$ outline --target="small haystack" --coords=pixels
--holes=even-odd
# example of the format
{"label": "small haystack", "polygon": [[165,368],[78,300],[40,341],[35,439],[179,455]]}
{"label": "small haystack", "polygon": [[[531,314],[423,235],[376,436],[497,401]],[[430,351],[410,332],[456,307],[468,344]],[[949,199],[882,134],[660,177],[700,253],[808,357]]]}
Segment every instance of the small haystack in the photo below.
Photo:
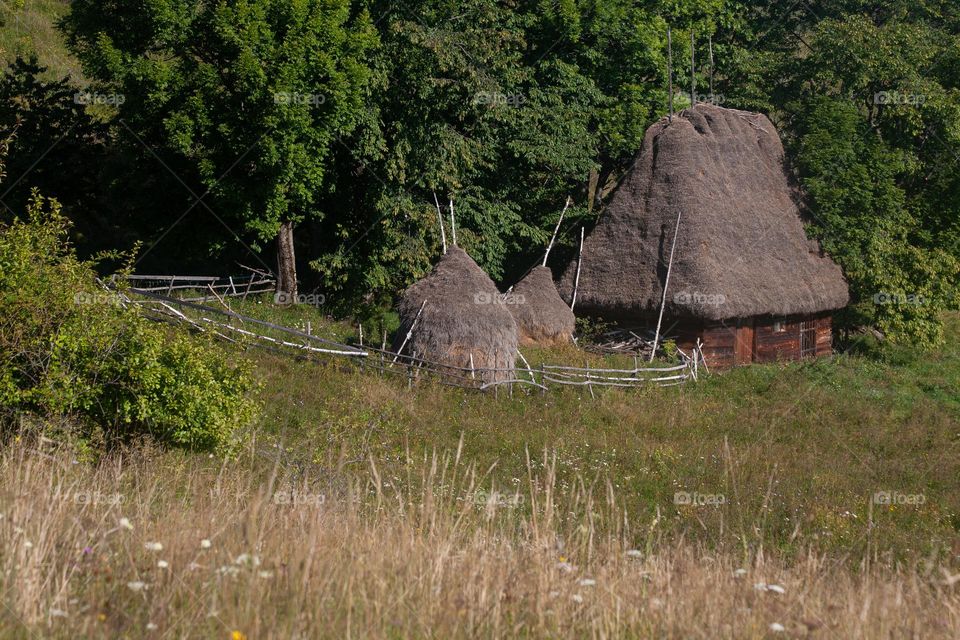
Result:
{"label": "small haystack", "polygon": [[517,284],[505,298],[506,305],[517,324],[521,345],[547,346],[570,343],[575,326],[575,317],[573,312],[560,296],[554,284],[551,271],[548,267],[540,265],[535,268]]}
{"label": "small haystack", "polygon": [[[472,361],[478,381],[491,382],[512,379],[517,354],[518,338],[517,324],[500,299],[500,293],[493,282],[465,251],[454,245],[440,260],[429,275],[409,287],[403,294],[398,306],[401,323],[393,348],[397,352],[403,344],[403,355],[413,355],[438,364],[469,369]],[[402,344],[413,326],[409,340]]]}

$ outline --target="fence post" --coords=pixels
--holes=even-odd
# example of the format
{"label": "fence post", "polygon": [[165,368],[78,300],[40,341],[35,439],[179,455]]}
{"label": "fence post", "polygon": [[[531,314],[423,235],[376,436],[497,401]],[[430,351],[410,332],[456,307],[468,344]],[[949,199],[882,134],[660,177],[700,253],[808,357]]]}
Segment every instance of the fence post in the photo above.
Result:
{"label": "fence post", "polygon": [[171,295],[173,286],[174,286],[175,276],[171,276],[170,282],[168,286],[168,289],[166,294],[168,297]]}
{"label": "fence post", "polygon": [[594,390],[593,392],[592,386],[589,362],[585,363],[587,382],[587,386],[590,393],[592,399],[595,399]]}
{"label": "fence post", "polygon": [[253,276],[250,276],[242,298],[243,302],[247,299],[248,295],[253,283]]}
{"label": "fence post", "polygon": [[545,367],[542,361],[540,366],[541,380],[541,384],[543,388],[541,390],[541,395],[546,395],[546,388],[547,382],[545,376]]}

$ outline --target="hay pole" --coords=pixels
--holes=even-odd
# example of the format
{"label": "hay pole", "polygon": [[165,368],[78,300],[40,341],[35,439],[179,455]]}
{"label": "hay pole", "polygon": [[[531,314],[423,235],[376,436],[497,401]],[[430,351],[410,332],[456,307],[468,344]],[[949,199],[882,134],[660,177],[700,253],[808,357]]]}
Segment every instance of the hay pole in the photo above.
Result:
{"label": "hay pole", "polygon": [[691,37],[691,108],[696,105],[695,80],[695,38],[693,29],[691,29],[690,39]]}
{"label": "hay pole", "polygon": [[566,211],[569,207],[571,203],[571,196],[568,195],[566,202],[547,248],[542,262],[542,266],[546,266],[549,254],[552,249]]}
{"label": "hay pole", "polygon": [[438,199],[435,190],[433,194],[437,210],[440,227],[442,246],[443,253],[446,254],[447,250],[446,239],[442,214]]}
{"label": "hay pole", "polygon": [[453,246],[457,246],[457,241],[455,220],[454,203],[452,197],[449,202],[450,217],[451,221],[452,239]]}
{"label": "hay pole", "polygon": [[715,105],[716,103],[714,92],[714,61],[712,49],[712,33],[708,38],[709,59],[710,69],[709,81],[710,87],[710,99]]}
{"label": "hay pole", "polygon": [[669,258],[668,267],[663,288],[662,300],[649,362],[653,362],[656,354],[657,344],[659,339],[660,333],[667,295],[668,286],[672,268],[672,264],[676,245],[681,217],[682,212],[678,212],[678,214],[673,241]]}
{"label": "hay pole", "polygon": [[420,317],[428,299],[424,299],[405,337],[391,363],[391,365],[395,363],[399,357],[408,341],[411,337],[416,324]]}
{"label": "hay pole", "polygon": [[668,122],[672,122],[673,110],[673,94],[672,71],[672,42],[671,29],[668,25],[667,31],[668,57],[668,114]]}
{"label": "hay pole", "polygon": [[475,372],[474,361],[472,353],[472,351],[469,355],[470,369],[471,379],[475,381]]}
{"label": "hay pole", "polygon": [[519,350],[517,348],[517,353],[520,358],[523,362],[527,369],[528,374],[529,374],[532,382],[536,383],[535,377],[529,363]]}
{"label": "hay pole", "polygon": [[575,277],[574,289],[570,307],[572,312],[575,305],[577,297],[579,279],[580,275],[582,261],[582,257],[584,238],[584,227],[581,227],[581,235],[579,252],[578,254],[577,269]]}

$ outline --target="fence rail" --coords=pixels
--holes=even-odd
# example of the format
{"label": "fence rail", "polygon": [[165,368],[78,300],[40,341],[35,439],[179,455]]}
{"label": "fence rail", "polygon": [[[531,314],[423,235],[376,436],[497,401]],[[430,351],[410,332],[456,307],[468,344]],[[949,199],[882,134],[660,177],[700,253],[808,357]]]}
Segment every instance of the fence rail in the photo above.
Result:
{"label": "fence rail", "polygon": [[[276,285],[276,279],[270,274],[257,272],[249,275],[241,276],[191,276],[131,274],[124,276],[126,283],[138,291],[163,292],[169,297],[176,291],[209,291],[210,295],[197,296],[179,299],[192,302],[204,302],[218,298],[231,297],[240,297],[244,300],[250,295],[272,292]],[[141,287],[141,283],[149,285]]]}
{"label": "fence rail", "polygon": [[[420,379],[430,379],[442,385],[496,393],[505,386],[512,396],[514,387],[546,393],[552,389],[567,387],[586,388],[593,397],[595,388],[630,388],[679,385],[698,378],[700,364],[706,365],[699,344],[690,354],[680,353],[681,362],[675,365],[642,367],[636,359],[634,368],[601,368],[544,363],[534,368],[521,358],[525,366],[510,368],[479,368],[451,365],[428,360],[415,353],[399,353],[366,345],[350,345],[327,339],[306,332],[237,313],[228,308],[223,298],[249,294],[253,285],[274,284],[264,273],[250,276],[227,278],[200,276],[164,276],[140,275],[127,277],[128,284],[142,282],[163,282],[165,286],[113,288],[126,304],[137,304],[150,317],[157,320],[189,325],[195,331],[208,332],[230,342],[239,342],[277,352],[312,358],[341,357],[362,371],[405,379],[410,387]],[[198,288],[182,283],[205,283],[209,290],[215,292],[217,287],[230,287],[229,293],[214,296],[225,308],[218,308],[198,303],[205,298],[180,298],[170,295],[173,291]]]}

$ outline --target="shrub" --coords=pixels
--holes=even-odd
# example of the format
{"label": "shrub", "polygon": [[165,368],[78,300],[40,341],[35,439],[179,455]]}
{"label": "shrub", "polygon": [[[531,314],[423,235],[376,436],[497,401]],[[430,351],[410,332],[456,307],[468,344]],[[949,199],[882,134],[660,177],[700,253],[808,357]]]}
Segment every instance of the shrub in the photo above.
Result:
{"label": "shrub", "polygon": [[9,425],[14,417],[32,414],[64,418],[87,436],[100,435],[108,442],[123,441],[146,434],[169,444],[198,449],[214,448],[226,444],[232,431],[252,419],[256,409],[250,363],[229,363],[225,353],[201,337],[191,336],[156,324],[141,316],[135,305],[123,305],[121,297],[98,284],[93,263],[80,261],[67,241],[68,224],[56,202],[33,195],[27,221],[19,219],[0,227],[0,406]]}

